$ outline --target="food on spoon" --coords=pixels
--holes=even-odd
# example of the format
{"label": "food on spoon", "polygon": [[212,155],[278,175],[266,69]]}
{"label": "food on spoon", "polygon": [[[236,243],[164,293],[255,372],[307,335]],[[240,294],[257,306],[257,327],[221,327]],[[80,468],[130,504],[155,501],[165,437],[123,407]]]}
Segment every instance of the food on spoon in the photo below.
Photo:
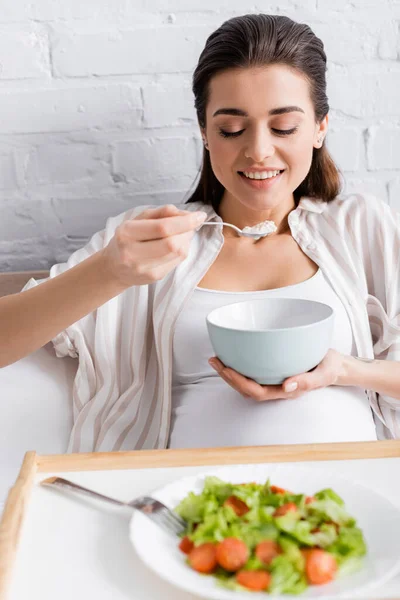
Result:
{"label": "food on spoon", "polygon": [[178,547],[187,555],[187,564],[199,573],[210,575],[216,578],[221,586],[233,590],[262,591],[273,594],[299,594],[310,586],[321,585],[360,569],[367,550],[362,531],[357,527],[355,519],[347,512],[343,500],[331,489],[325,489],[311,495],[297,494],[284,488],[269,484],[269,480],[263,484],[252,482],[230,483],[213,476],[205,478],[203,491],[199,494],[190,492],[174,510],[189,523]]}
{"label": "food on spoon", "polygon": [[253,226],[246,226],[242,229],[243,233],[248,233],[259,234],[260,236],[264,236],[268,235],[277,231],[277,227],[273,221],[268,220],[257,224]]}

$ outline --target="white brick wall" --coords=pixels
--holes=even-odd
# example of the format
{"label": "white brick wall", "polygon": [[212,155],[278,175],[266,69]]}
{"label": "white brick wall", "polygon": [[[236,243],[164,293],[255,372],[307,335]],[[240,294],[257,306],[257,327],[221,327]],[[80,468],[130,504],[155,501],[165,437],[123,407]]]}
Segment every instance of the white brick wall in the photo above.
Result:
{"label": "white brick wall", "polygon": [[39,0],[0,0],[0,271],[46,267],[65,258],[104,225],[106,218],[138,204],[178,202],[186,197],[200,166],[201,149],[191,90],[191,75],[207,36],[227,18],[249,12],[280,13],[309,24],[324,41],[329,60],[328,87],[331,109],[328,145],[345,178],[347,191],[369,190],[400,210],[400,0],[218,0]]}

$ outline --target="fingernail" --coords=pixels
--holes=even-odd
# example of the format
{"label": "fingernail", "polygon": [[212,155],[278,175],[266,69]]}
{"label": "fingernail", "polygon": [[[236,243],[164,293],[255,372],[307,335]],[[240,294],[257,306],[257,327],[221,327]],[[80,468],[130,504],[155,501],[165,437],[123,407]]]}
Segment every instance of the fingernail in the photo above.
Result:
{"label": "fingernail", "polygon": [[207,362],[209,362],[210,366],[216,370],[217,370],[216,363],[214,359],[211,359]]}
{"label": "fingernail", "polygon": [[208,214],[202,211],[200,211],[195,213],[196,219],[199,222],[203,222],[207,218]]}
{"label": "fingernail", "polygon": [[284,391],[287,392],[291,392],[295,391],[298,387],[298,383],[296,382],[292,382],[284,386]]}

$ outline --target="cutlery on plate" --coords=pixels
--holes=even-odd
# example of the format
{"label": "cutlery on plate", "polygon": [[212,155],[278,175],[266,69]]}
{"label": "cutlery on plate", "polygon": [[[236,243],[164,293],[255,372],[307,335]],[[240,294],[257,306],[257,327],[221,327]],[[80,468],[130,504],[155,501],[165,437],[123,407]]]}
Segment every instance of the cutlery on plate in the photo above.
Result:
{"label": "cutlery on plate", "polygon": [[129,502],[124,502],[104,495],[60,477],[50,477],[40,482],[41,485],[55,487],[59,489],[73,491],[112,503],[119,506],[128,507],[138,510],[144,514],[155,523],[170,533],[178,535],[184,531],[187,525],[185,521],[178,515],[161,502],[149,496],[142,496]]}

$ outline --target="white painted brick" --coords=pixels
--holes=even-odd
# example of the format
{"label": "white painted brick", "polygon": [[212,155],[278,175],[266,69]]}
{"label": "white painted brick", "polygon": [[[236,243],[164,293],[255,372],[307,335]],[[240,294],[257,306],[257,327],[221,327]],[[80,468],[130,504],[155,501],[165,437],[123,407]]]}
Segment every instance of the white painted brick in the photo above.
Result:
{"label": "white painted brick", "polygon": [[336,24],[333,27],[331,23],[309,23],[315,34],[323,41],[325,51],[330,62],[334,62],[348,64],[352,62],[359,62],[365,59],[371,59],[376,55],[377,49],[377,39],[362,24],[358,23],[342,21],[340,25]]}
{"label": "white painted brick", "polygon": [[[330,10],[334,10],[341,11],[345,9],[353,10],[355,8],[377,8],[377,0],[336,0],[333,4],[331,0],[317,0],[318,4],[318,11],[322,13],[322,15]],[[388,2],[392,2],[394,0],[379,0],[379,6],[382,10]]]}
{"label": "white painted brick", "polygon": [[[316,7],[316,0],[284,0],[268,2],[267,7],[264,1],[255,2],[243,0],[220,0],[217,2],[213,0],[157,0],[157,10],[162,11],[183,12],[210,11],[220,12],[223,11],[240,11],[242,15],[252,11],[269,13],[271,14],[279,8],[281,11],[299,8],[313,11]],[[154,12],[155,0],[138,0],[142,9]]]}
{"label": "white painted brick", "polygon": [[206,37],[212,28],[208,27],[183,27],[165,26],[167,27],[143,28],[129,31],[117,30],[96,33],[90,32],[54,33],[53,40],[53,62],[55,71],[58,76],[77,76],[81,77],[95,75],[99,76],[112,75],[120,75],[138,73],[175,73],[183,71],[192,71],[196,65],[200,53],[204,45]]}
{"label": "white painted brick", "polygon": [[333,5],[331,0],[317,0],[317,5],[319,13],[324,14],[325,11],[334,10],[341,10],[348,9],[352,8],[352,0],[335,0]]}
{"label": "white painted brick", "polygon": [[6,194],[2,202],[0,225],[0,240],[4,242],[27,239],[41,236],[44,237],[47,235],[46,230],[50,230],[53,223],[52,221],[51,214],[48,210],[48,202],[44,201],[25,200],[15,199],[8,199]]}
{"label": "white painted brick", "polygon": [[361,160],[361,153],[363,148],[362,141],[362,131],[355,129],[349,129],[343,128],[339,131],[330,130],[327,136],[327,146],[330,153],[341,171],[355,171],[359,168]]}
{"label": "white painted brick", "polygon": [[29,21],[33,16],[33,11],[32,0],[1,0],[0,23],[19,22]]}
{"label": "white painted brick", "polygon": [[32,7],[33,14],[36,19],[53,21],[73,19],[94,19],[107,17],[111,20],[116,19],[125,14],[127,3],[132,0],[70,0],[63,2],[52,0],[37,0]]}
{"label": "white painted brick", "polygon": [[47,89],[19,91],[0,91],[0,131],[16,133],[55,132],[70,131],[94,128],[107,129],[122,129],[136,127],[141,123],[141,98],[139,89],[132,88],[126,84],[118,84],[90,85],[83,84],[72,88]]}
{"label": "white painted brick", "polygon": [[122,213],[135,207],[149,205],[159,205],[171,203],[178,203],[183,195],[176,192],[161,192],[163,193],[145,194],[140,194],[136,196],[126,195],[109,195],[93,197],[84,197],[72,199],[60,197],[52,201],[51,208],[60,226],[63,235],[69,237],[72,244],[74,239],[79,238],[86,240],[94,233],[103,229],[109,217]]}
{"label": "white painted brick", "polygon": [[15,161],[13,153],[5,151],[0,150],[0,189],[3,190],[17,187],[16,171],[15,166]]}
{"label": "white painted brick", "polygon": [[331,108],[341,111],[347,116],[358,117],[369,117],[399,115],[400,97],[400,71],[396,67],[390,72],[382,72],[378,73],[368,72],[366,68],[361,72],[360,68],[349,69],[344,72],[332,68],[328,73],[328,95]]}
{"label": "white painted brick", "polygon": [[389,202],[390,206],[400,213],[400,177],[398,177],[390,182],[389,185]]}
{"label": "white painted brick", "polygon": [[169,85],[154,84],[144,87],[143,91],[144,107],[144,123],[146,127],[160,127],[169,126],[181,123],[185,121],[197,122],[196,112],[194,106],[194,99],[190,84],[182,82]]}
{"label": "white painted brick", "polygon": [[344,184],[344,193],[361,193],[370,194],[386,202],[388,201],[387,186],[385,181],[380,179],[363,176],[352,177],[346,176]]}
{"label": "white painted brick", "polygon": [[47,238],[36,236],[35,237],[14,241],[0,241],[0,271],[15,271],[34,270],[47,269],[56,262],[51,252],[51,247]]}
{"label": "white painted brick", "polygon": [[[69,239],[69,244],[80,243],[84,244],[95,232],[103,229],[108,218],[121,213],[131,208],[129,201],[125,197],[119,196],[106,195],[102,197],[91,197],[67,198],[60,196],[52,201],[51,208],[60,225],[60,231],[62,235]],[[74,249],[80,246],[76,245]]]}
{"label": "white painted brick", "polygon": [[195,142],[193,138],[166,138],[164,139],[145,139],[128,142],[122,142],[115,144],[115,149],[113,157],[113,172],[127,181],[133,181],[140,185],[143,190],[151,190],[164,185],[166,181],[178,182],[180,186],[190,185],[197,171]]}
{"label": "white painted brick", "polygon": [[29,153],[26,162],[26,179],[28,183],[45,184],[52,184],[79,181],[83,182],[100,179],[106,183],[110,178],[108,149],[97,145],[64,143],[66,144],[47,144],[36,148]]}
{"label": "white painted brick", "polygon": [[0,28],[0,79],[19,79],[40,78],[48,76],[50,72],[49,60],[48,39],[47,33],[42,28],[33,25],[28,27],[19,25],[14,25],[6,28],[4,26]]}
{"label": "white painted brick", "polygon": [[378,55],[382,59],[396,60],[399,58],[400,50],[400,30],[399,23],[396,21],[386,22],[382,29],[380,34]]}
{"label": "white painted brick", "polygon": [[400,129],[392,127],[385,128],[372,126],[369,130],[369,136],[367,152],[368,162],[368,169],[372,171],[394,169],[400,169]]}

